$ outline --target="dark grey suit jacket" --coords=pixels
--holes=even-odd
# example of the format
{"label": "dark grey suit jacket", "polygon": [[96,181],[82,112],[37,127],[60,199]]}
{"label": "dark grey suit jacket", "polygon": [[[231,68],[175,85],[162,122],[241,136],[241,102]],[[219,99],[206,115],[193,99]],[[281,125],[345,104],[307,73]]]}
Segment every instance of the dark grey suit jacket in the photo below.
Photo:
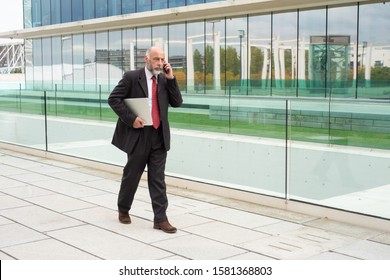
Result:
{"label": "dark grey suit jacket", "polygon": [[[108,99],[108,103],[119,118],[117,122],[112,141],[112,144],[123,151],[130,154],[133,150],[139,138],[142,128],[138,129],[133,128],[133,124],[137,116],[130,110],[123,100],[127,98],[140,98],[148,96],[148,91],[145,70],[143,67],[142,69],[126,72],[111,93]],[[170,149],[170,131],[168,119],[168,106],[177,107],[181,106],[183,101],[181,93],[175,78],[171,80],[164,77],[162,73],[158,77],[158,98],[163,136],[164,141],[164,145],[167,151]]]}

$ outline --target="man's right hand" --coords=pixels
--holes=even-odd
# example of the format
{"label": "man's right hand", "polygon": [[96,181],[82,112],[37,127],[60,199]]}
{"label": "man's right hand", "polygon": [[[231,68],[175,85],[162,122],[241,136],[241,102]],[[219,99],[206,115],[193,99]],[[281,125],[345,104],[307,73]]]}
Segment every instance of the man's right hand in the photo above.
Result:
{"label": "man's right hand", "polygon": [[137,129],[139,128],[143,128],[145,123],[145,122],[142,118],[138,117],[137,117],[133,123],[133,128]]}

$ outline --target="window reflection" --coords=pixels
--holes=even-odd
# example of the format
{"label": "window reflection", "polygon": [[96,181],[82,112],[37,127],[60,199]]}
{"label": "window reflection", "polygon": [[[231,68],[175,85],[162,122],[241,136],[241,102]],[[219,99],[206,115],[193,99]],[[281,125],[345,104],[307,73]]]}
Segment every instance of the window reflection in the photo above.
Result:
{"label": "window reflection", "polygon": [[53,89],[52,88],[53,77],[52,76],[53,71],[52,70],[52,55],[51,38],[45,38],[43,39],[42,40],[42,51],[44,55],[43,56],[42,65],[43,65],[42,69],[43,75],[43,88],[49,90]]}
{"label": "window reflection", "polygon": [[187,88],[189,93],[204,93],[205,89],[204,87],[205,83],[204,62],[204,51],[205,47],[204,30],[204,21],[200,22],[187,23],[187,74]]}
{"label": "window reflection", "polygon": [[366,5],[360,5],[359,10],[359,40],[357,49],[358,83],[357,96],[363,98],[372,98],[380,100],[390,100],[390,38],[388,28],[390,25],[390,3],[387,2],[386,4],[382,3]]}
{"label": "window reflection", "polygon": [[66,90],[72,90],[73,86],[73,73],[72,52],[72,36],[62,36],[62,73],[63,89]]}
{"label": "window reflection", "polygon": [[152,36],[151,29],[150,27],[146,27],[144,28],[138,28],[136,32],[137,36],[136,34],[137,41],[135,55],[135,68],[138,69],[143,68],[145,65],[144,58],[146,51],[151,45],[152,44],[151,40]]}
{"label": "window reflection", "polygon": [[317,36],[326,36],[326,9],[315,10],[301,11],[299,14],[299,28],[298,32],[299,36],[298,59],[298,96],[324,96],[325,92],[325,81],[326,59],[326,44],[320,41],[322,37]]}
{"label": "window reflection", "polygon": [[135,29],[128,29],[122,31],[122,36],[123,62],[123,71],[127,71],[136,69],[135,68],[135,48],[136,44],[135,35]]}
{"label": "window reflection", "polygon": [[169,54],[168,61],[170,62],[171,66],[174,70],[175,76],[181,89],[185,92],[187,84],[186,82],[187,72],[186,42],[185,33],[185,24],[176,24],[169,26]]}
{"label": "window reflection", "polygon": [[109,34],[109,60],[108,62],[109,66],[110,88],[110,89],[114,87],[122,76],[123,63],[122,42],[122,32],[119,30],[115,31],[110,31]]}
{"label": "window reflection", "polygon": [[260,15],[258,16],[251,16],[249,19],[249,35],[250,66],[249,64],[250,78],[251,94],[258,95],[270,95],[271,79],[271,50],[270,52],[271,44],[271,15]]}
{"label": "window reflection", "polygon": [[297,12],[290,12],[292,13],[276,14],[273,15],[272,58],[272,95],[295,96],[296,94],[295,87],[296,89],[297,59]]}
{"label": "window reflection", "polygon": [[52,51],[52,65],[53,79],[53,83],[54,87],[58,89],[62,89],[62,72],[63,74],[62,65],[62,37],[53,37],[51,41]]}
{"label": "window reflection", "polygon": [[228,19],[227,18],[226,25],[226,80],[227,86],[230,86],[233,94],[246,94],[247,90],[248,82],[248,50],[247,46],[248,40],[247,17],[240,18]]}
{"label": "window reflection", "polygon": [[97,83],[101,88],[102,91],[108,91],[109,89],[109,85],[108,87],[109,82],[108,61],[109,57],[108,52],[108,32],[98,32],[100,33],[96,33],[96,65]]}
{"label": "window reflection", "polygon": [[83,35],[74,35],[73,38],[73,64],[74,86],[74,90],[84,90],[84,44]]}
{"label": "window reflection", "polygon": [[33,62],[34,88],[35,88],[39,90],[42,89],[42,82],[43,78],[42,69],[42,40],[40,39],[33,39],[32,44],[33,42],[33,48],[34,50],[32,60],[33,58]]}
{"label": "window reflection", "polygon": [[84,34],[84,60],[85,82],[85,89],[88,91],[95,91],[97,90],[96,79],[96,53],[95,48],[96,50],[95,41],[95,33]]}

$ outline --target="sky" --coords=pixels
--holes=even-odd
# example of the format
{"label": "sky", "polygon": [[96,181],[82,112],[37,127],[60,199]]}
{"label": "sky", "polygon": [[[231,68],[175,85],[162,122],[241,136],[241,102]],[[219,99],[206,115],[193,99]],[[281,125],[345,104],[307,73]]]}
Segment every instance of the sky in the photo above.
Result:
{"label": "sky", "polygon": [[[0,33],[10,31],[23,29],[23,0],[0,0]],[[3,40],[0,37],[0,41]]]}

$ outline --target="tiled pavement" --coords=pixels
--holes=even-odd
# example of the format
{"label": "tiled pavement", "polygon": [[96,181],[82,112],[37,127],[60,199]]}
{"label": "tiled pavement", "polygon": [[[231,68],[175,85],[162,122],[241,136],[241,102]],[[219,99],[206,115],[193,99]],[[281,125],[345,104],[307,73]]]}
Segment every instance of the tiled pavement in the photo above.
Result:
{"label": "tiled pavement", "polygon": [[137,193],[131,214],[133,223],[125,226],[117,221],[116,200],[120,177],[117,173],[106,172],[88,167],[25,154],[0,148],[0,259],[79,260],[77,259],[142,260],[169,259],[174,260],[197,259],[231,260],[304,259],[334,260],[355,259],[381,259],[390,260],[390,232],[356,226],[306,215],[281,210],[168,186],[170,206],[168,213],[171,223],[179,228],[177,234],[167,234],[152,228],[153,217],[146,182],[142,181]]}

